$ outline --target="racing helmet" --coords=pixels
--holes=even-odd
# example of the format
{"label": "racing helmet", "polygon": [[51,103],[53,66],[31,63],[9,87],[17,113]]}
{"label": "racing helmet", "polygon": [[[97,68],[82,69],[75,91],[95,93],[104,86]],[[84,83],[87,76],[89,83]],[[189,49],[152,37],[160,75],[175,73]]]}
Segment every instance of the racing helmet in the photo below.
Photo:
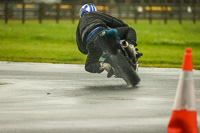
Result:
{"label": "racing helmet", "polygon": [[86,4],[82,6],[79,12],[79,13],[80,19],[82,15],[88,12],[92,12],[97,11],[96,7],[92,4]]}

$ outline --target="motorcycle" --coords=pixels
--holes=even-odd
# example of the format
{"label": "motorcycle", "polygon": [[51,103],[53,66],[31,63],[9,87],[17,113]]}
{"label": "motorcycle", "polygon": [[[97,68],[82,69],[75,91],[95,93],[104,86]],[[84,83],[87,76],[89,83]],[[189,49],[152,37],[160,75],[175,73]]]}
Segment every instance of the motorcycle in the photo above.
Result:
{"label": "motorcycle", "polygon": [[99,38],[101,38],[101,43],[95,43],[99,45],[103,52],[103,54],[101,58],[105,63],[109,63],[111,66],[114,72],[114,76],[118,78],[123,78],[125,82],[126,82],[128,86],[134,86],[138,84],[141,80],[138,74],[138,59],[136,56],[137,53],[133,46],[128,44],[127,42],[123,40],[119,40],[119,38],[116,31],[112,31],[109,33],[105,33],[107,32],[103,31],[99,34]]}

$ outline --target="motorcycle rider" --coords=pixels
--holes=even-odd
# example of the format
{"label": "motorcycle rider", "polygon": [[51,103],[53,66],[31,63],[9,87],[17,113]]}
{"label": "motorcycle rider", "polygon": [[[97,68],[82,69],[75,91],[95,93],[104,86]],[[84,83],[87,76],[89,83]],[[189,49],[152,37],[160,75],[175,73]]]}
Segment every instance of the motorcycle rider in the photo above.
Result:
{"label": "motorcycle rider", "polygon": [[[85,70],[92,73],[102,73],[105,69],[108,73],[107,77],[111,77],[114,73],[113,69],[111,68],[110,64],[104,62],[99,60],[103,53],[101,49],[101,48],[94,44],[97,42],[97,43],[101,42],[103,38],[102,36],[112,36],[116,37],[116,40],[121,39],[119,40],[124,40],[129,44],[133,46],[137,46],[136,42],[137,38],[136,37],[136,33],[134,29],[130,27],[124,22],[123,21],[111,16],[97,11],[96,7],[92,4],[86,4],[81,7],[79,14],[80,18],[76,33],[76,41],[79,49],[81,53],[86,54],[87,54],[87,57],[85,65]],[[136,57],[138,58],[143,55],[142,54],[137,52]]]}

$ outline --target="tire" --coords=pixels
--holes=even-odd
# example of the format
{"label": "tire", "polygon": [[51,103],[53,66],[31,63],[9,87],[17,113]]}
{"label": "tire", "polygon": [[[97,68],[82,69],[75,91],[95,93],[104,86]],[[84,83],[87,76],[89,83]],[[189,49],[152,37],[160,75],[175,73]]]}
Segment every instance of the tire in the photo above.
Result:
{"label": "tire", "polygon": [[141,80],[139,76],[133,68],[128,62],[120,49],[118,49],[116,53],[117,54],[114,54],[110,55],[110,62],[112,66],[118,75],[124,79],[128,86],[133,86],[137,85],[140,81]]}

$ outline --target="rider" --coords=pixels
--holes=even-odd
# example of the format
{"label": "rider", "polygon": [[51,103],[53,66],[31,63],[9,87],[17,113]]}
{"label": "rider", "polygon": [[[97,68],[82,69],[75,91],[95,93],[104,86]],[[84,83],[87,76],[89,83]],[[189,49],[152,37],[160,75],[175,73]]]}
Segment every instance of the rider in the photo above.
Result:
{"label": "rider", "polygon": [[[102,73],[105,69],[108,73],[107,77],[111,77],[114,74],[113,69],[112,70],[110,64],[99,61],[100,58],[103,53],[99,46],[94,45],[95,41],[99,40],[100,35],[104,30],[104,33],[114,34],[118,35],[120,40],[124,40],[129,44],[133,46],[137,46],[136,41],[136,33],[134,29],[130,27],[125,23],[123,21],[109,15],[103,13],[97,12],[97,11],[96,7],[92,4],[86,4],[81,7],[79,14],[80,16],[80,20],[77,28],[76,35],[76,41],[79,49],[81,53],[86,54],[87,54],[87,57],[85,65],[85,70],[92,73]],[[137,52],[136,57],[139,58],[142,54]],[[105,34],[101,34],[101,36],[103,35]]]}

